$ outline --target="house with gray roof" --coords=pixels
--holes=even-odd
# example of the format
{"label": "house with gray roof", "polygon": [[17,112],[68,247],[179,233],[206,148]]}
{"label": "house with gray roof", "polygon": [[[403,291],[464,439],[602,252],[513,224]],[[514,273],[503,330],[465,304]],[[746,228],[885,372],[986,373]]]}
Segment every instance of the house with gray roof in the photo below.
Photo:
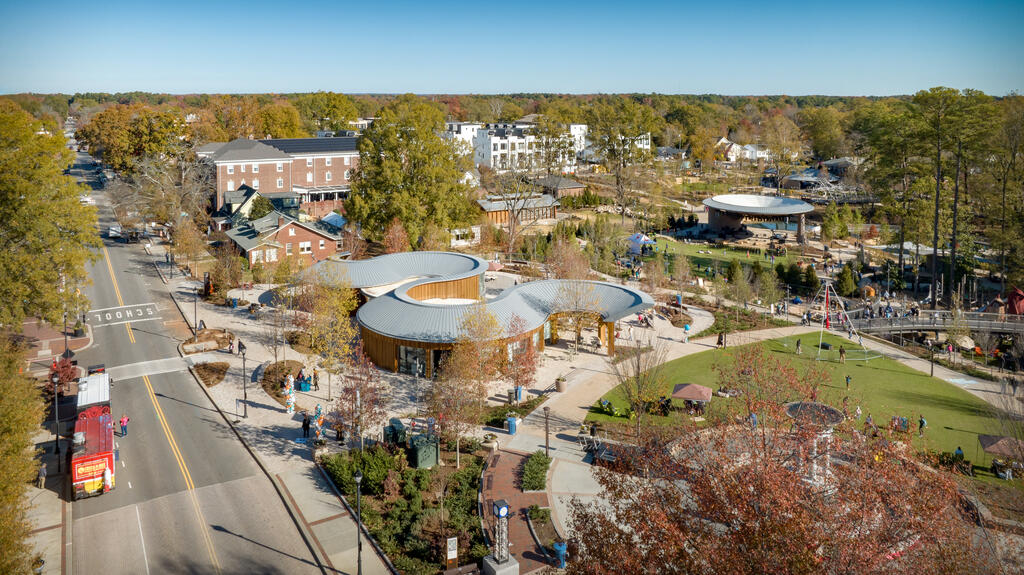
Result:
{"label": "house with gray roof", "polygon": [[582,183],[576,181],[570,178],[556,175],[538,177],[532,180],[533,184],[539,187],[546,193],[557,199],[567,196],[579,196],[584,193],[585,187]]}
{"label": "house with gray roof", "polygon": [[238,226],[228,229],[225,233],[251,265],[267,263],[272,264],[287,257],[301,258],[310,263],[324,260],[337,253],[342,230],[325,222],[303,222],[279,211],[275,210],[258,219],[240,221]]}

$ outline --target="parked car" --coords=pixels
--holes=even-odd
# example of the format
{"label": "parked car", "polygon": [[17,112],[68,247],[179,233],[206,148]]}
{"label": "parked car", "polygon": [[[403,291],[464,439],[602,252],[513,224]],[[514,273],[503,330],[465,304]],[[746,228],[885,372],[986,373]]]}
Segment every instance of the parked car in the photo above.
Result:
{"label": "parked car", "polygon": [[120,225],[112,225],[108,228],[107,237],[110,238],[120,238],[122,234],[122,229]]}

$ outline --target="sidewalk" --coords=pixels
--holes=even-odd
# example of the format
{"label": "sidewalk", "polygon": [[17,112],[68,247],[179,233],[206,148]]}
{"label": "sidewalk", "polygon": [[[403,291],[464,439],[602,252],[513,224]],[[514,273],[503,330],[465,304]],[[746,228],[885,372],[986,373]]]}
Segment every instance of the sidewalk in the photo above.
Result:
{"label": "sidewalk", "polygon": [[[176,268],[173,276],[164,256],[164,246],[154,244],[148,250],[168,292],[182,311],[189,326],[194,324],[194,310],[198,309],[198,317],[207,327],[227,329],[246,345],[244,393],[243,390],[243,358],[223,350],[185,356],[186,360],[197,355],[210,362],[228,362],[229,368],[222,382],[206,390],[210,396],[280,490],[287,506],[301,525],[300,530],[313,547],[326,572],[347,573],[356,571],[356,522],[313,460],[311,448],[301,436],[302,409],[313,411],[318,403],[329,413],[331,402],[328,393],[327,377],[321,377],[320,391],[296,392],[296,411],[291,415],[260,387],[258,376],[262,368],[274,361],[273,351],[267,346],[270,337],[259,320],[243,309],[209,305],[201,300],[196,305],[192,289],[199,282],[183,276]],[[392,572],[366,539],[364,530],[362,561],[363,573],[374,575]],[[230,295],[258,301],[260,296],[266,297],[267,286],[255,286],[244,294],[235,289]],[[306,358],[286,346],[283,357],[305,363]],[[243,417],[247,407],[248,417]]]}
{"label": "sidewalk", "polygon": [[[31,347],[26,353],[28,375],[35,377],[46,377],[53,361],[58,360],[66,352],[63,325],[52,326],[37,319],[29,319],[24,321],[22,334]],[[83,324],[86,333],[81,337],[73,337],[74,319],[69,319],[68,330],[67,348],[73,353],[82,350],[91,346],[93,342],[91,327],[87,324]]]}
{"label": "sidewalk", "polygon": [[[70,553],[66,554],[66,545],[70,545],[70,517],[71,507],[65,502],[63,497],[67,484],[67,470],[62,468],[58,473],[58,457],[54,452],[54,444],[52,434],[48,429],[40,429],[34,436],[35,447],[42,452],[36,459],[47,466],[47,474],[44,489],[37,488],[35,480],[27,490],[28,517],[32,530],[27,543],[34,549],[34,553],[42,553],[44,560],[43,574],[61,574],[70,570]],[[64,455],[69,447],[68,441],[62,441],[61,452]]]}

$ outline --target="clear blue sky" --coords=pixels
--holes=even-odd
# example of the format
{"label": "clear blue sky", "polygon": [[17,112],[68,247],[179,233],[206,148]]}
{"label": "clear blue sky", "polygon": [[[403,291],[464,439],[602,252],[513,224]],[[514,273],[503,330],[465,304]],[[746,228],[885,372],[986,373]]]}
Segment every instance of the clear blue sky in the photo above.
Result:
{"label": "clear blue sky", "polygon": [[356,93],[660,92],[665,93],[882,95],[907,93],[937,85],[980,89],[997,96],[1024,89],[1024,1],[955,2],[914,0],[786,2],[582,1],[457,2],[421,0],[402,3],[384,0],[305,2],[292,0],[236,2],[218,0],[61,2],[0,0],[0,93],[23,92],[141,91],[183,93],[334,91]]}

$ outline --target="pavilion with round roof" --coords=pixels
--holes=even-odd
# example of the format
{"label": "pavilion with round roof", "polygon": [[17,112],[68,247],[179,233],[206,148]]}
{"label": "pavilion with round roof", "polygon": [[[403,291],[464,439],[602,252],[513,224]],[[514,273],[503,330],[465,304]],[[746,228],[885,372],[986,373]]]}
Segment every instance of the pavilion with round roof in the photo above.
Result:
{"label": "pavilion with round roof", "polygon": [[744,217],[762,220],[773,220],[798,216],[797,238],[799,242],[803,242],[805,237],[805,215],[813,210],[813,205],[798,199],[785,197],[748,194],[726,194],[712,197],[703,201],[708,210],[708,225],[711,230],[719,232],[728,232],[741,230]]}

